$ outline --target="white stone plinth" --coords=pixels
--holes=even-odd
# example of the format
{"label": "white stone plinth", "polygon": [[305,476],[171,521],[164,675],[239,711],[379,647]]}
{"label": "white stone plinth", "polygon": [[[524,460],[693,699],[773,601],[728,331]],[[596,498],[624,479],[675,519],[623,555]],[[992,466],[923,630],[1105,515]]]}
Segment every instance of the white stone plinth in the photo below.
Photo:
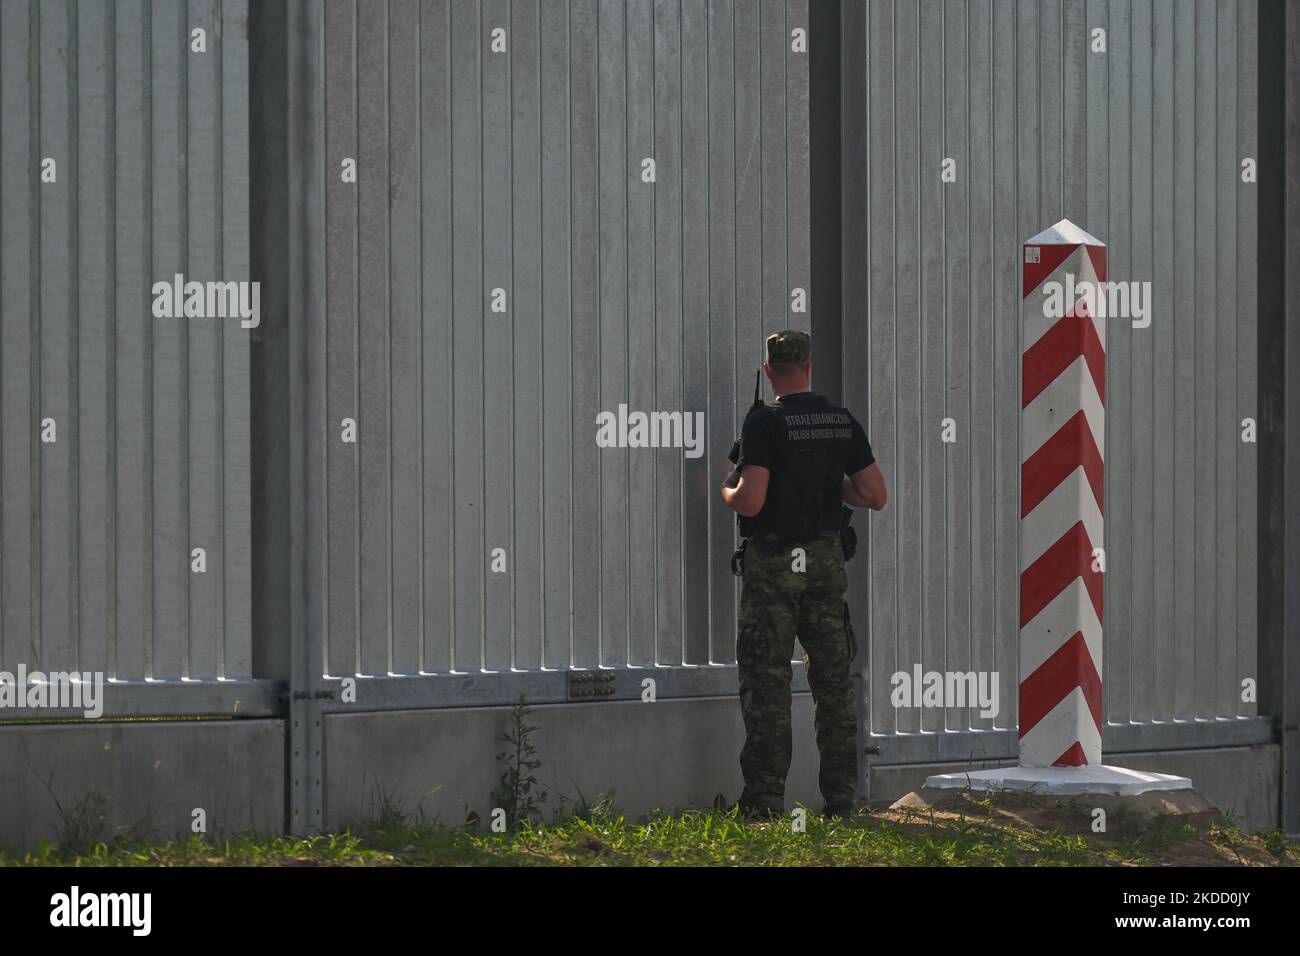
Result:
{"label": "white stone plinth", "polygon": [[1014,766],[977,771],[940,774],[928,777],[925,785],[932,788],[969,789],[977,791],[1019,791],[1052,795],[1093,794],[1136,795],[1151,791],[1191,789],[1192,785],[1189,778],[1174,775],[1146,772],[1095,764],[1074,767],[1049,767],[1041,768]]}

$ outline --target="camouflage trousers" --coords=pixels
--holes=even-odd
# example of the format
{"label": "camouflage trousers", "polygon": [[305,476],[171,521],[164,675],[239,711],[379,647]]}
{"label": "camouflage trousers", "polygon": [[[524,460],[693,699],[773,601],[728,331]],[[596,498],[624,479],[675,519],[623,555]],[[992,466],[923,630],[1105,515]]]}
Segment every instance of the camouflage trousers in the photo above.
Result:
{"label": "camouflage trousers", "polygon": [[[804,660],[815,707],[815,730],[820,759],[819,785],[827,805],[847,805],[854,799],[857,777],[855,703],[850,668],[857,649],[845,600],[847,576],[839,537],[833,536],[767,551],[752,541],[745,554],[737,649],[740,699],[747,740],[739,757],[745,785],[740,804],[761,810],[784,811],[785,783],[792,757],[791,704],[792,660],[796,635],[804,650]],[[797,547],[803,549],[806,564],[799,570]]]}

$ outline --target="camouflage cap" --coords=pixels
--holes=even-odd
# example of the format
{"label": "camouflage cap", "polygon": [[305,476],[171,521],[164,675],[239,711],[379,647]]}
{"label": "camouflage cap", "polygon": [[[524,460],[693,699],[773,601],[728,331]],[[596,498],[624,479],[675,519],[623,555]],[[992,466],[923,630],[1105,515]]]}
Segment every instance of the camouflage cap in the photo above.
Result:
{"label": "camouflage cap", "polygon": [[808,333],[797,330],[785,330],[769,335],[766,340],[766,360],[769,364],[778,363],[801,363],[811,360],[811,338]]}

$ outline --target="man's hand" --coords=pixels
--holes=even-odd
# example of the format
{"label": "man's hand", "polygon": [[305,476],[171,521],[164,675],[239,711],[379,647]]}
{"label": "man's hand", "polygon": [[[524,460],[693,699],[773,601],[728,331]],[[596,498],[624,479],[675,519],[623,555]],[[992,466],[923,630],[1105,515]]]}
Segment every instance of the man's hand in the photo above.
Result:
{"label": "man's hand", "polygon": [[842,485],[841,498],[844,503],[856,508],[871,508],[870,500],[860,495],[856,487],[850,477],[845,475],[842,480]]}
{"label": "man's hand", "polygon": [[721,489],[722,498],[729,508],[746,517],[753,517],[761,511],[765,502],[770,473],[767,468],[754,465],[747,465],[743,474],[734,469],[728,474]]}
{"label": "man's hand", "polygon": [[873,464],[849,476],[845,476],[842,485],[842,500],[852,506],[881,511],[887,499],[887,493],[883,474],[877,464]]}

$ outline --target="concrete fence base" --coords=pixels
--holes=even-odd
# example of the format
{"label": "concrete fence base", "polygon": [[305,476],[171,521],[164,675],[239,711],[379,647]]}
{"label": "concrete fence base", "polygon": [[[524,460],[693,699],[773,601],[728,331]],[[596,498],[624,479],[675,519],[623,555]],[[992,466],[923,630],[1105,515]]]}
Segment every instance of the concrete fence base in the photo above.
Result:
{"label": "concrete fence base", "polygon": [[[286,833],[285,720],[253,719],[0,726],[0,845],[29,849],[60,839],[64,818],[103,802],[103,838],[127,834],[153,840],[189,836],[195,809],[204,809],[208,834],[222,836],[243,832]],[[618,809],[633,818],[651,811],[710,807],[717,792],[734,801],[741,785],[737,757],[744,733],[734,697],[712,697],[665,701],[542,705],[530,711],[542,785],[571,801],[611,794]],[[508,727],[508,706],[327,715],[323,723],[326,827],[336,829],[374,817],[380,796],[409,813],[456,826],[472,810],[485,820],[500,773],[497,735]],[[1276,827],[1281,748],[1274,744],[1123,754],[1122,763],[1135,770],[1194,777],[1199,791],[1250,831]],[[820,809],[810,696],[794,695],[794,758],[788,781],[787,804]],[[872,802],[890,801],[918,788],[933,774],[1014,765],[1014,760],[945,763],[877,764],[868,769]],[[552,813],[558,796],[543,808]]]}

